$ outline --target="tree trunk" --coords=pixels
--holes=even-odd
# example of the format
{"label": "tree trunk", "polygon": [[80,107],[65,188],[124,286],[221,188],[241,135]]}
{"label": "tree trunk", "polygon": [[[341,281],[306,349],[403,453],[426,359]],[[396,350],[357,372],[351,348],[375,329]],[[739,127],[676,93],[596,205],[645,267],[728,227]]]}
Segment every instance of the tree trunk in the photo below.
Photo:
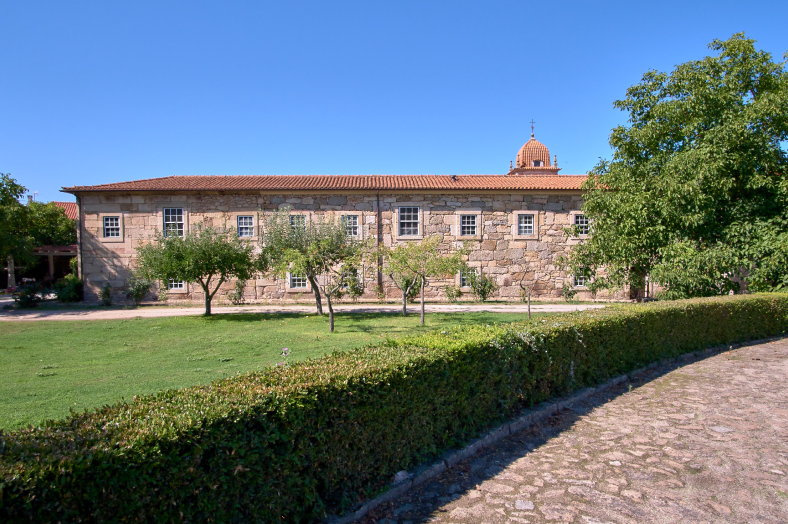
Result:
{"label": "tree trunk", "polygon": [[204,283],[202,281],[198,281],[203,289],[205,297],[205,309],[204,316],[211,316],[211,304],[212,296],[209,290],[209,280]]}
{"label": "tree trunk", "polygon": [[317,313],[320,317],[323,315],[322,303],[320,291],[319,287],[316,280],[313,276],[307,276],[308,279],[312,287],[313,292],[315,296],[316,305]]}
{"label": "tree trunk", "polygon": [[334,314],[331,300],[331,296],[328,294],[326,294],[326,298],[327,302],[329,319],[329,332],[332,333],[334,332]]}
{"label": "tree trunk", "polygon": [[406,318],[407,312],[407,292],[411,289],[408,286],[407,290],[403,288],[402,291],[402,316]]}
{"label": "tree trunk", "polygon": [[422,276],[420,285],[421,293],[420,292],[421,298],[421,325],[425,325],[425,280]]}
{"label": "tree trunk", "polygon": [[16,286],[15,273],[15,269],[13,256],[8,256],[7,261],[8,276],[8,280],[7,287],[10,288]]}

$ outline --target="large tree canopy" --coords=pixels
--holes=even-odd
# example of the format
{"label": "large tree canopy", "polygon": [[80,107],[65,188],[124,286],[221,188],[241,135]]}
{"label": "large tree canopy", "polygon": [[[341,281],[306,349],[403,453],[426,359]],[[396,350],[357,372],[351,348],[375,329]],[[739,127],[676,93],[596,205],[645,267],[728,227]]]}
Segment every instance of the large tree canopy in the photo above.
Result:
{"label": "large tree canopy", "polygon": [[771,54],[755,49],[755,42],[738,33],[725,41],[716,40],[708,46],[718,54],[677,66],[671,73],[649,71],[614,106],[629,113],[629,125],[614,128],[609,141],[614,151],[612,160],[602,160],[592,171],[584,187],[587,192],[583,210],[592,222],[592,237],[574,250],[568,261],[575,273],[593,277],[592,289],[617,287],[626,283],[640,287],[645,275],[666,287],[666,293],[673,297],[710,295],[739,290],[742,280],[755,289],[775,289],[788,284],[788,184],[785,142],[788,137],[788,76],[785,62],[773,62]]}
{"label": "large tree canopy", "polygon": [[16,264],[31,263],[33,248],[48,245],[68,245],[76,243],[76,230],[74,221],[66,216],[64,210],[53,203],[30,202],[26,205],[21,204],[18,199],[22,197],[26,189],[9,175],[0,173],[0,259],[4,260],[12,256]]}
{"label": "large tree canopy", "polygon": [[327,298],[329,313],[329,331],[334,332],[334,319],[332,299],[341,297],[345,292],[349,292],[359,284],[358,274],[363,258],[369,247],[367,243],[347,234],[347,225],[336,217],[316,215],[310,219],[304,214],[291,214],[288,206],[267,218],[263,234],[263,242],[264,246],[259,258],[260,262],[258,266],[261,272],[271,270],[281,277],[286,277],[288,273],[304,276],[310,283],[315,298],[318,315],[323,315],[321,295]]}
{"label": "large tree canopy", "polygon": [[255,259],[253,255],[253,246],[239,238],[234,229],[222,230],[209,227],[197,226],[181,237],[176,235],[166,236],[159,231],[153,241],[141,246],[137,251],[138,272],[144,277],[150,280],[159,280],[164,287],[171,280],[200,284],[205,296],[205,316],[211,316],[211,301],[223,283],[233,278],[246,280],[256,273]]}

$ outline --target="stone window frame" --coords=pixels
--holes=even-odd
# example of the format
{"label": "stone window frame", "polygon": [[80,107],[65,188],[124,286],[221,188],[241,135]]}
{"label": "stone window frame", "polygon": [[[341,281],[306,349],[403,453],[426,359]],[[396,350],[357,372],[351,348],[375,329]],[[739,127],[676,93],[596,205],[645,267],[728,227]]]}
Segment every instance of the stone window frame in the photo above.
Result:
{"label": "stone window frame", "polygon": [[363,225],[364,227],[363,213],[359,211],[340,211],[342,212],[337,212],[340,222],[342,222],[345,216],[353,216],[357,217],[358,235],[353,236],[349,235],[348,236],[355,239],[360,240],[364,238]]}
{"label": "stone window frame", "polygon": [[157,229],[164,234],[164,209],[181,208],[183,213],[184,236],[190,231],[190,225],[191,211],[190,213],[188,202],[160,202],[156,204],[156,211],[155,216],[158,224]]}
{"label": "stone window frame", "polygon": [[[573,210],[569,212],[569,222],[568,227],[573,228],[575,225],[575,217],[579,215],[580,216],[585,216],[585,212],[581,210]],[[572,235],[569,239],[586,239],[590,236],[590,232],[589,234],[583,234],[576,236]],[[589,219],[589,229],[590,231],[591,223]]]}
{"label": "stone window frame", "polygon": [[[543,223],[543,213],[537,210],[519,210],[511,213],[510,218],[511,234],[513,240],[540,240],[540,227]],[[519,235],[519,215],[534,215],[534,234],[530,235]]]}
{"label": "stone window frame", "polygon": [[305,227],[312,219],[312,211],[308,210],[298,210],[290,209],[289,214],[289,216],[299,215],[303,215],[305,218],[305,223],[304,221]]}
{"label": "stone window frame", "polygon": [[[461,208],[455,209],[453,222],[451,226],[451,233],[458,241],[471,240],[482,240],[484,228],[483,213],[482,209],[478,207],[472,208]],[[476,235],[461,235],[461,218],[463,215],[468,216],[476,216]]]}
{"label": "stone window frame", "polygon": [[[472,291],[470,286],[462,286],[462,271],[458,271],[455,276],[455,286],[459,288],[464,293],[469,293]],[[474,270],[479,275],[482,271],[481,261],[472,261],[470,262],[466,262],[468,268]]]}
{"label": "stone window frame", "polygon": [[254,225],[254,235],[250,236],[238,237],[242,240],[252,241],[260,239],[261,228],[262,226],[259,211],[234,211],[229,213],[232,228],[238,233],[238,217],[245,216],[252,216]]}
{"label": "stone window frame", "polygon": [[[108,212],[98,213],[99,228],[97,236],[100,242],[105,243],[123,243],[125,240],[125,218],[124,220],[125,213],[121,212],[114,213]],[[119,218],[120,232],[120,237],[104,237],[104,217],[115,217]]]}
{"label": "stone window frame", "polygon": [[289,270],[286,274],[285,283],[285,288],[286,292],[291,293],[299,293],[312,292],[311,283],[308,278],[304,275],[306,282],[306,287],[291,287],[291,277],[294,276]]}
{"label": "stone window frame", "polygon": [[189,294],[189,284],[184,281],[178,281],[183,283],[183,288],[169,288],[170,284],[169,281],[164,285],[168,286],[166,291],[168,295],[173,294]]}
{"label": "stone window frame", "polygon": [[[392,204],[393,209],[392,232],[393,240],[401,241],[416,240],[421,240],[425,238],[425,224],[428,222],[430,215],[429,207],[427,202],[422,201],[420,202],[396,202]],[[418,228],[419,232],[417,235],[399,235],[400,225],[400,209],[405,207],[415,207],[419,208],[419,224]]]}

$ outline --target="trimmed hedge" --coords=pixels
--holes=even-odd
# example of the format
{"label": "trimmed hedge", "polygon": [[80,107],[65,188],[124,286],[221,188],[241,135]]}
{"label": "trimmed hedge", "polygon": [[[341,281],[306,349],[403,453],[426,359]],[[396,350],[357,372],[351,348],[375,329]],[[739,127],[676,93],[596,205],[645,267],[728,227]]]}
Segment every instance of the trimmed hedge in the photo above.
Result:
{"label": "trimmed hedge", "polygon": [[529,323],[461,328],[347,352],[223,380],[205,386],[168,391],[25,429],[0,436],[0,521],[5,522],[309,522],[321,519],[327,512],[345,511],[386,489],[392,475],[468,441],[521,408],[668,357],[710,346],[784,334],[788,328],[788,294],[727,297],[609,308]]}

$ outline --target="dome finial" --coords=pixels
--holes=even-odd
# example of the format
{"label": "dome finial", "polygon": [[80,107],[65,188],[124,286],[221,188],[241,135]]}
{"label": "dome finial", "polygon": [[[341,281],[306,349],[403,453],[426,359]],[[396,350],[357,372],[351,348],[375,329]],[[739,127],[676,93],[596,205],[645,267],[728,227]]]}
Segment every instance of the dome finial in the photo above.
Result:
{"label": "dome finial", "polygon": [[534,138],[534,127],[535,121],[534,123],[533,118],[530,123],[531,123],[531,130],[532,128],[531,138]]}

